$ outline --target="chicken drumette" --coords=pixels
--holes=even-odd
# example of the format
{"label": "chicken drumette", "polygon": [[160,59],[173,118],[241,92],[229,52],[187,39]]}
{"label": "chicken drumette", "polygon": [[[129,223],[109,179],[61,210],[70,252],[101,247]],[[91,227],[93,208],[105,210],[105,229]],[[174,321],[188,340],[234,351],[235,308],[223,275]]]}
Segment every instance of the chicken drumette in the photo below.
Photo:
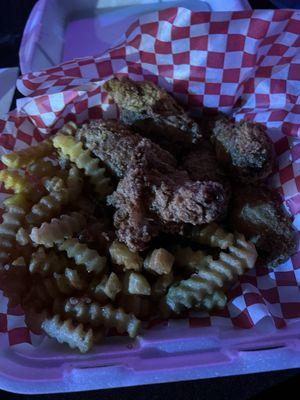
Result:
{"label": "chicken drumette", "polygon": [[238,123],[231,120],[227,117],[223,115],[215,120],[214,126],[211,132],[211,140],[214,146],[218,162],[237,180],[249,183],[264,179],[272,172],[273,160],[272,144],[266,133],[265,127],[260,124],[243,121]]}
{"label": "chicken drumette", "polygon": [[142,138],[137,134],[131,132],[121,125],[114,121],[93,121],[83,126],[76,133],[77,139],[82,140],[89,149],[106,164],[115,175],[121,179],[116,190],[109,198],[109,204],[113,205],[116,209],[114,220],[119,239],[126,243],[131,250],[142,250],[147,247],[151,238],[157,235],[161,230],[180,231],[185,223],[196,225],[207,223],[216,219],[224,213],[227,203],[227,193],[221,183],[210,180],[191,180],[186,170],[176,169],[176,160],[171,154],[148,139]]}
{"label": "chicken drumette", "polygon": [[296,250],[296,241],[295,232],[291,223],[291,219],[281,207],[280,200],[272,190],[264,186],[240,185],[233,190],[232,201],[228,216],[228,221],[234,230],[242,233],[255,244],[259,255],[258,264],[270,267],[274,267],[281,263],[285,262]]}
{"label": "chicken drumette", "polygon": [[104,83],[104,87],[113,98],[119,107],[121,120],[124,124],[129,125],[144,136],[159,144],[163,148],[175,154],[181,153],[182,149],[192,143],[197,143],[201,137],[200,126],[186,114],[183,109],[170,94],[148,81],[139,82],[135,82],[127,78],[118,79],[115,78]]}

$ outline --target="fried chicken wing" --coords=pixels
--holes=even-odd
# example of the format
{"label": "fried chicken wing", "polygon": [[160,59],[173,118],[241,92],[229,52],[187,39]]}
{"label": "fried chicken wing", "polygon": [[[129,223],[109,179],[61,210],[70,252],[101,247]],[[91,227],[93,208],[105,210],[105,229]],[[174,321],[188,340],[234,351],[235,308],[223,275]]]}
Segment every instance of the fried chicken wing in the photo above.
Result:
{"label": "fried chicken wing", "polygon": [[109,198],[109,204],[113,205],[117,210],[114,217],[115,225],[117,227],[119,240],[124,241],[131,250],[144,250],[148,245],[150,240],[161,231],[167,231],[168,225],[173,233],[176,225],[178,233],[182,228],[183,224],[199,225],[214,220],[223,212],[226,205],[226,194],[221,183],[210,181],[191,181],[186,171],[178,170],[173,166],[165,162],[165,158],[161,158],[160,154],[156,152],[158,146],[147,139],[142,139],[136,148],[128,169],[124,177],[119,183],[117,189]]}
{"label": "fried chicken wing", "polygon": [[211,144],[207,139],[203,139],[196,145],[192,145],[190,149],[183,154],[180,166],[188,172],[190,178],[194,181],[211,181],[221,183],[226,193],[225,199],[230,200],[231,188],[230,182],[225,173],[217,162],[216,156]]}
{"label": "fried chicken wing", "polygon": [[228,220],[234,230],[242,233],[255,244],[259,257],[259,264],[271,268],[275,267],[281,263],[285,262],[296,250],[297,243],[295,237],[295,232],[292,226],[291,219],[282,208],[279,200],[271,189],[263,186],[258,186],[244,185],[236,188],[233,192],[233,198],[231,208],[228,216]]}
{"label": "fried chicken wing", "polygon": [[273,161],[272,144],[266,133],[265,127],[260,124],[243,121],[236,123],[225,116],[221,116],[215,122],[211,136],[211,140],[214,145],[218,162],[232,174],[232,176],[241,181],[248,183],[258,181],[267,177],[272,172]]}
{"label": "fried chicken wing", "polygon": [[117,177],[122,177],[126,171],[129,162],[134,152],[135,147],[139,144],[140,138],[138,135],[134,135],[129,129],[114,120],[107,121],[99,120],[95,120],[83,125],[77,131],[75,135],[78,140],[82,141],[89,150],[102,161],[111,172]]}
{"label": "fried chicken wing", "polygon": [[127,244],[131,250],[142,250],[146,248],[151,238],[157,235],[160,230],[166,231],[169,227],[172,232],[182,230],[182,225],[187,223],[195,225],[209,222],[219,217],[225,210],[227,203],[227,194],[222,184],[211,180],[201,181],[192,181],[185,170],[176,169],[176,159],[168,152],[148,139],[142,138],[137,134],[129,131],[116,122],[112,121],[93,121],[78,130],[76,134],[77,139],[83,141],[85,145],[111,169],[121,179],[115,192],[109,198],[109,202],[116,210],[114,218],[115,226],[117,226],[119,239]]}
{"label": "fried chicken wing", "polygon": [[174,154],[178,154],[183,148],[191,143],[196,143],[201,137],[201,131],[199,125],[186,114],[181,106],[177,103],[173,97],[164,90],[158,87],[151,82],[146,81],[142,82],[135,82],[127,78],[118,79],[114,78],[104,84],[104,87],[114,99],[120,110],[120,118],[123,123],[131,126],[144,136],[159,144],[162,148],[166,149]]}
{"label": "fried chicken wing", "polygon": [[197,145],[193,146],[187,151],[185,153],[182,158],[182,168],[186,170],[192,180],[210,180],[214,181],[221,182],[227,181],[226,175],[217,162],[216,156],[211,144],[206,140],[201,140]]}

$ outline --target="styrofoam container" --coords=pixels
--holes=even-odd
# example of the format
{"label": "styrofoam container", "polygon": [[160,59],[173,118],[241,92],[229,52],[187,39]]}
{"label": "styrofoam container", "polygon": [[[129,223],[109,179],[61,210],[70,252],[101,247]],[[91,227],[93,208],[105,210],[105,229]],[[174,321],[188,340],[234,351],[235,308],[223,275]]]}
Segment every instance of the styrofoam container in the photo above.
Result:
{"label": "styrofoam container", "polygon": [[235,11],[251,9],[247,0],[157,0],[45,0],[39,0],[33,10],[26,25],[20,49],[20,65],[22,73],[37,71],[53,66],[65,61],[80,57],[101,55],[112,46],[117,44],[123,34],[136,17],[154,10],[164,9],[174,6],[183,6],[195,11]]}
{"label": "styrofoam container", "polygon": [[[39,337],[34,338],[38,347],[27,344],[8,346],[7,335],[0,335],[0,387],[5,390],[22,393],[48,393],[86,390],[215,377],[300,367],[300,322],[290,321],[285,329],[277,330],[269,318],[264,318],[251,330],[240,329],[223,325],[220,317],[220,325],[212,327],[205,326],[190,328],[186,320],[170,320],[166,335],[162,324],[143,331],[143,335],[133,342],[124,337],[116,337],[108,338],[104,345],[98,347],[90,354],[80,355],[48,339],[41,341]],[[126,29],[125,20],[120,17],[126,15],[126,23],[132,22],[133,12],[145,12],[161,7],[165,8],[170,6],[170,2],[151,3],[151,1],[136,8],[124,6],[130,2],[121,1],[124,8],[100,8],[117,3],[112,1],[86,1],[40,0],[32,12],[25,31],[20,55],[22,72],[49,67],[69,58],[87,55],[86,51],[100,54],[113,44],[110,40],[117,41],[117,36],[113,35],[115,29],[122,26],[121,30]],[[199,9],[207,10],[217,4],[224,6],[224,2],[216,1],[192,2]],[[232,2],[227,0],[226,9],[233,9],[233,4],[241,10],[242,2]],[[85,36],[97,43],[88,43],[79,37]],[[16,314],[13,322],[16,327],[20,317]],[[193,7],[186,1],[185,6]]]}
{"label": "styrofoam container", "polygon": [[110,338],[91,354],[80,355],[62,345],[46,339],[37,347],[25,344],[9,347],[9,349],[0,334],[0,387],[4,390],[21,393],[50,393],[76,391],[139,385],[146,384],[245,374],[283,369],[300,368],[300,344],[299,339],[300,323],[290,324],[285,330],[278,330],[266,319],[250,330],[236,329],[225,327],[204,327],[190,329],[183,320],[169,322],[168,335],[163,335],[161,329],[147,330],[132,343],[125,337]]}
{"label": "styrofoam container", "polygon": [[16,86],[16,81],[18,76],[19,70],[18,68],[2,68],[4,69],[0,69],[0,116],[8,112],[10,108],[15,90]]}

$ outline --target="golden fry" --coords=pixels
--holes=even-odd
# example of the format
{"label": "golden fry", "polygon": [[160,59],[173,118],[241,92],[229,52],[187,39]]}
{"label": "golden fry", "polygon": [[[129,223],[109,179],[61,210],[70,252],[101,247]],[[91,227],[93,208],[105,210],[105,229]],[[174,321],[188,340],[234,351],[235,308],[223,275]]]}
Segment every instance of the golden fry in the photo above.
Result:
{"label": "golden fry", "polygon": [[144,277],[141,273],[133,272],[126,272],[123,284],[124,293],[127,294],[127,293],[135,295],[143,295],[150,296],[151,294],[151,287],[145,276]]}
{"label": "golden fry", "polygon": [[22,168],[35,161],[51,154],[53,150],[53,146],[51,140],[44,140],[35,146],[31,146],[24,149],[7,154],[4,154],[1,158],[2,162],[9,168]]}
{"label": "golden fry", "polygon": [[30,212],[26,217],[27,223],[37,225],[45,221],[49,220],[60,212],[63,206],[68,203],[69,199],[68,191],[61,178],[54,177],[50,179],[46,179],[44,184],[49,193],[48,195],[41,198],[38,203],[33,206]]}
{"label": "golden fry", "polygon": [[39,247],[33,254],[32,252],[31,259],[29,265],[29,270],[31,274],[38,274],[44,277],[51,276],[54,272],[59,273],[63,272],[66,267],[70,265],[69,259],[65,255],[60,253],[56,253],[53,249],[46,251],[43,247]]}
{"label": "golden fry", "polygon": [[69,345],[72,349],[77,348],[80,352],[85,353],[89,351],[93,347],[94,337],[92,329],[85,330],[82,324],[73,324],[72,319],[67,320],[63,320],[57,315],[53,316],[53,317],[45,319],[42,324],[42,328],[48,336],[56,339],[60,343],[65,343]]}
{"label": "golden fry", "polygon": [[68,257],[73,259],[77,265],[83,265],[89,273],[93,272],[96,273],[101,273],[106,265],[106,258],[99,255],[97,251],[89,248],[86,244],[80,243],[78,239],[74,238],[64,240],[58,247],[60,251],[65,251]]}
{"label": "golden fry", "polygon": [[91,157],[89,150],[84,150],[81,142],[77,142],[72,136],[68,136],[58,133],[53,139],[54,147],[60,149],[64,155],[68,156],[72,162],[74,162],[79,169],[83,169],[85,174],[89,177],[91,182],[94,186],[96,191],[101,199],[111,192],[110,182],[110,178],[105,176],[105,168],[100,168],[99,164],[99,160]]}
{"label": "golden fry", "polygon": [[139,271],[141,270],[143,265],[143,261],[142,257],[140,257],[138,253],[130,250],[128,248],[125,244],[115,240],[111,245],[109,249],[109,252],[113,263],[120,265],[124,267],[124,270],[130,270]]}
{"label": "golden fry", "polygon": [[234,240],[234,236],[232,233],[228,232],[221,227],[215,223],[211,223],[202,228],[196,227],[192,229],[191,233],[189,235],[190,238],[200,243],[201,244],[219,248],[224,250],[228,248],[229,246],[233,244]]}
{"label": "golden fry", "polygon": [[27,170],[29,173],[37,178],[50,177],[56,176],[59,172],[59,168],[52,163],[51,161],[42,159],[38,159],[27,166]]}
{"label": "golden fry", "polygon": [[75,298],[70,298],[63,303],[62,308],[67,316],[71,317],[77,321],[85,324],[89,324],[93,327],[103,326],[106,328],[116,328],[119,334],[126,332],[133,338],[136,337],[140,329],[141,322],[132,314],[128,314],[122,308],[115,308],[110,304],[102,307],[98,303],[89,301],[90,302]]}
{"label": "golden fry", "polygon": [[4,205],[7,211],[3,214],[2,218],[2,222],[0,225],[0,264],[4,265],[6,263],[12,258],[16,256],[14,248],[16,241],[16,236],[17,232],[21,225],[25,217],[28,207],[28,203],[24,195],[25,194],[17,194],[8,198],[4,201]]}
{"label": "golden fry", "polygon": [[173,255],[166,250],[162,248],[158,249],[154,249],[146,258],[144,262],[144,268],[149,271],[158,274],[158,275],[169,274],[171,273],[173,264],[175,259]]}
{"label": "golden fry", "polygon": [[83,229],[86,224],[86,220],[84,216],[77,212],[74,212],[69,215],[62,215],[58,218],[54,218],[48,223],[44,222],[39,228],[35,227],[31,230],[30,237],[33,242],[37,244],[43,245],[46,247],[52,247],[56,244],[60,243],[67,238],[71,238],[74,234],[79,232]]}
{"label": "golden fry", "polygon": [[90,292],[94,298],[98,300],[102,303],[105,303],[107,299],[114,300],[116,296],[122,289],[122,285],[117,275],[113,272],[111,272],[109,276],[107,275],[106,275],[102,278],[100,282],[96,279],[91,283],[90,288]]}
{"label": "golden fry", "polygon": [[207,263],[189,278],[173,285],[169,289],[166,298],[167,303],[172,310],[178,313],[185,308],[189,309],[194,307],[201,308],[203,304],[203,299],[208,295],[210,295],[219,288],[223,288],[225,283],[232,282],[249,269],[254,267],[257,257],[257,253],[254,245],[246,241],[243,235],[236,233],[234,244],[229,246],[228,252],[221,252],[218,259],[214,260],[211,256],[206,256],[202,262]]}
{"label": "golden fry", "polygon": [[0,182],[3,182],[5,189],[9,190],[9,189],[13,190],[13,192],[17,194],[20,193],[25,193],[30,191],[32,187],[30,182],[26,176],[20,172],[16,170],[10,170],[4,169],[0,171]]}

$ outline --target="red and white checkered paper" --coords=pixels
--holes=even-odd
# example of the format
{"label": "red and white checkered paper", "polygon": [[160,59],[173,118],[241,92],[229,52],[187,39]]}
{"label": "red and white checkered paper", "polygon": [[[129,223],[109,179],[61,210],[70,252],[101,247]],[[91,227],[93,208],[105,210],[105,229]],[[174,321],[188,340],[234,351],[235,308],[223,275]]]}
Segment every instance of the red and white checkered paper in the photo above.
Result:
{"label": "red and white checkered paper", "polygon": [[[130,26],[121,44],[97,58],[89,57],[71,61],[41,72],[28,74],[19,79],[18,88],[27,98],[19,100],[16,110],[0,120],[0,144],[3,152],[14,150],[41,140],[48,133],[59,128],[68,120],[73,120],[79,124],[89,119],[117,117],[117,107],[102,88],[103,82],[112,77],[125,75],[135,80],[150,80],[171,92],[196,115],[200,115],[203,106],[218,109],[227,113],[232,113],[237,120],[243,119],[260,122],[266,125],[277,155],[278,165],[270,180],[270,184],[278,189],[283,197],[284,204],[293,216],[295,226],[300,228],[300,141],[300,82],[300,12],[283,10],[266,10],[225,13],[193,12],[184,8],[172,8],[143,16]],[[300,251],[288,261],[271,272],[265,269],[252,271],[241,278],[239,283],[230,291],[228,307],[223,311],[209,315],[204,313],[192,313],[186,322],[191,326],[228,325],[246,328],[252,327],[264,318],[270,319],[280,329],[293,319],[300,317]],[[21,310],[8,310],[4,300],[0,301],[0,332],[7,334],[9,345],[32,341],[32,337],[25,326]]]}

